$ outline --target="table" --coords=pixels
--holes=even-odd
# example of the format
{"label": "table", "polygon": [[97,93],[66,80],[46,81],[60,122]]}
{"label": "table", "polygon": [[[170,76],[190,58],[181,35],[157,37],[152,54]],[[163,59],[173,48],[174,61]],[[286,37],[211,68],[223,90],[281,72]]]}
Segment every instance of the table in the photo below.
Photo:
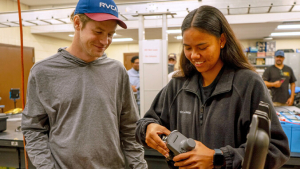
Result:
{"label": "table", "polygon": [[[17,115],[13,115],[8,119],[7,124],[7,128],[4,132],[0,132],[0,166],[20,168],[24,169],[25,167],[23,139],[23,136],[21,132],[16,132],[15,130],[21,123],[21,119],[20,121],[21,115],[19,114]],[[156,150],[144,148],[145,150],[145,158],[147,162],[150,169],[161,169],[168,168],[165,161],[165,157],[160,154]],[[300,169],[300,153],[291,153],[291,158],[287,162],[281,169],[291,168],[292,167]],[[29,169],[35,169],[35,168],[29,160]]]}
{"label": "table", "polygon": [[[16,131],[17,127],[21,125],[21,114],[16,114],[18,115],[13,115],[9,116],[9,118],[7,122],[7,128],[4,132],[0,132],[0,166],[3,167],[12,167],[16,168],[25,169],[24,147],[23,142],[23,135],[21,131]],[[35,168],[29,160],[29,169],[35,169]]]}

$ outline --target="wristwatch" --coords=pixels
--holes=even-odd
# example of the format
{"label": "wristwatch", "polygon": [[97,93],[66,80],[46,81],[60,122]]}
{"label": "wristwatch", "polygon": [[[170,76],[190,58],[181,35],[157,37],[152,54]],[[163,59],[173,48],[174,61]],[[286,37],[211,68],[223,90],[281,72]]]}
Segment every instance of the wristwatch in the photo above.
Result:
{"label": "wristwatch", "polygon": [[224,162],[224,157],[222,151],[219,149],[214,149],[215,151],[215,153],[213,157],[213,161],[214,169],[219,169],[223,166]]}

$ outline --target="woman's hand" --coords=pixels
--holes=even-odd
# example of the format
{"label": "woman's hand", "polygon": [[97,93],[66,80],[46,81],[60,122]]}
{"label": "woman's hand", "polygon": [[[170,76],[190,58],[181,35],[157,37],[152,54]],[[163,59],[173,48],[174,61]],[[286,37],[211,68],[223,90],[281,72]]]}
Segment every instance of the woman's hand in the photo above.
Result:
{"label": "woman's hand", "polygon": [[196,144],[196,146],[193,150],[186,153],[180,154],[174,157],[173,160],[175,162],[174,166],[178,166],[181,169],[210,169],[214,168],[213,163],[213,157],[215,153],[215,151],[206,147],[205,145],[200,142],[195,140]]}
{"label": "woman's hand", "polygon": [[147,127],[146,133],[146,137],[145,141],[148,146],[156,150],[166,157],[166,159],[169,155],[169,150],[166,145],[159,136],[161,134],[169,135],[171,132],[166,128],[165,127],[155,123],[150,123]]}

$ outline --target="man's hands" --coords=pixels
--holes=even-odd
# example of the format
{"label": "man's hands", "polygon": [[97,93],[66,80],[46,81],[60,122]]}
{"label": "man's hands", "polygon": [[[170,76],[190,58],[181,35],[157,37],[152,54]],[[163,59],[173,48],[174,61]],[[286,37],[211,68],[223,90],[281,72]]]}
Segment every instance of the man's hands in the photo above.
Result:
{"label": "man's hands", "polygon": [[292,106],[294,101],[294,97],[293,96],[291,97],[287,100],[286,104],[288,104],[288,106]]}
{"label": "man's hands", "polygon": [[137,92],[136,86],[135,85],[131,85],[133,92]]}
{"label": "man's hands", "polygon": [[147,126],[146,134],[146,138],[145,141],[148,146],[156,150],[166,157],[166,159],[169,155],[169,150],[166,145],[159,136],[161,134],[169,135],[171,132],[166,128],[165,127],[155,123],[152,123]]}
{"label": "man's hands", "polygon": [[274,83],[273,81],[273,87],[278,88],[280,88],[282,84],[283,83],[279,81],[275,81]]}
{"label": "man's hands", "polygon": [[195,149],[186,153],[180,154],[173,158],[173,160],[175,163],[174,165],[179,167],[181,169],[210,169],[214,168],[213,163],[213,157],[215,153],[215,151],[206,147],[205,145],[200,142],[195,140],[196,144],[196,145]]}

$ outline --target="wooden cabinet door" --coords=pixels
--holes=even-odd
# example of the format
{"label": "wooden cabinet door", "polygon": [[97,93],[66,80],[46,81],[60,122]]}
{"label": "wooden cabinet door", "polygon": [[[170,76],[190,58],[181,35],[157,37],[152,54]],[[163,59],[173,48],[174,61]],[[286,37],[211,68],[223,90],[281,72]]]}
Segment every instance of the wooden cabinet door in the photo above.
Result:
{"label": "wooden cabinet door", "polygon": [[123,63],[127,71],[128,70],[132,68],[131,59],[131,58],[135,56],[139,56],[139,53],[124,53],[123,56]]}
{"label": "wooden cabinet door", "polygon": [[[0,105],[5,105],[4,111],[7,111],[14,108],[14,101],[9,99],[9,93],[11,88],[15,88],[20,89],[20,99],[16,100],[16,107],[18,108],[22,108],[21,93],[22,86],[21,71],[21,50],[20,46],[9,45],[5,44],[0,44],[0,98],[1,96]],[[34,48],[30,47],[24,47],[23,51],[24,61],[24,82],[25,104],[26,102],[26,95],[28,78],[31,67],[34,65]]]}

